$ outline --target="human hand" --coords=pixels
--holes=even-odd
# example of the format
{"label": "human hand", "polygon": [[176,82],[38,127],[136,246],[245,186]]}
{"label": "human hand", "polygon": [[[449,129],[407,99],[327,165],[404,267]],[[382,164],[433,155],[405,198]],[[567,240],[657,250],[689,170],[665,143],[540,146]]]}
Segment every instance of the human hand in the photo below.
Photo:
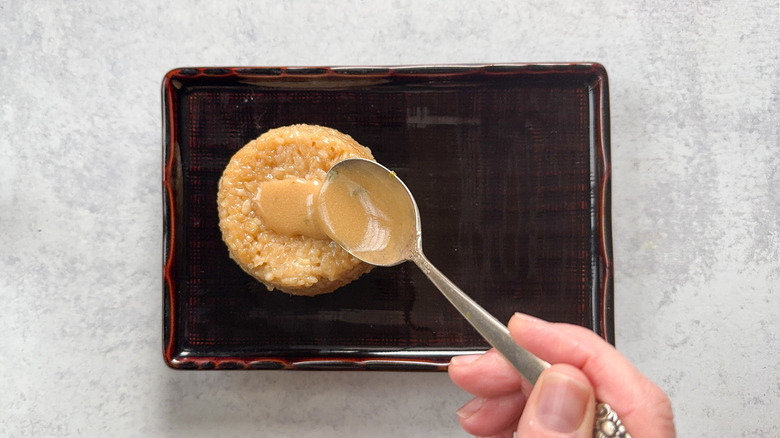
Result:
{"label": "human hand", "polygon": [[476,397],[458,411],[459,422],[466,432],[479,436],[512,437],[516,430],[518,437],[563,437],[592,438],[596,399],[611,406],[633,438],[675,438],[675,432],[671,404],[668,396],[613,347],[593,332],[585,328],[568,324],[551,323],[526,315],[517,313],[511,318],[508,326],[511,336],[519,345],[553,365],[544,371],[533,388],[495,348],[482,355],[453,357],[448,370],[452,382]]}

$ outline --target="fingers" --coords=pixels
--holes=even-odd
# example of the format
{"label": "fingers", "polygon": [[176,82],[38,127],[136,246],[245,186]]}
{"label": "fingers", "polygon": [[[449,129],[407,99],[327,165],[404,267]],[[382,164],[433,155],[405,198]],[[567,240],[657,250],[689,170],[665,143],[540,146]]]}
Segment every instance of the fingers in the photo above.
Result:
{"label": "fingers", "polygon": [[595,413],[595,398],[593,389],[587,378],[580,370],[569,365],[559,364],[553,366],[542,373],[529,398],[519,422],[517,431],[519,437],[533,437],[546,438],[550,437],[591,438],[593,434],[593,425]]}
{"label": "fingers", "polygon": [[579,370],[569,365],[559,364],[552,367],[544,372],[534,388],[527,402],[525,396],[519,391],[505,395],[494,397],[478,397],[467,403],[457,412],[461,426],[466,432],[479,436],[512,436],[512,431],[517,424],[518,437],[562,437],[591,438],[595,409],[595,401],[594,392],[586,376]]}
{"label": "fingers", "polygon": [[[664,392],[647,378],[613,347],[590,330],[569,324],[550,323],[525,315],[517,314],[510,320],[509,327],[513,339],[532,353],[555,365],[543,374],[532,393],[529,385],[500,354],[493,349],[482,355],[453,358],[448,372],[454,383],[479,398],[459,411],[459,420],[466,431],[479,436],[512,436],[508,433],[525,407],[525,417],[519,423],[520,428],[536,428],[519,436],[580,436],[581,430],[592,433],[594,405],[588,400],[585,419],[574,431],[556,435],[541,435],[541,427],[548,431],[568,429],[575,425],[579,409],[571,408],[582,405],[575,396],[587,393],[599,401],[609,403],[618,414],[626,428],[636,438],[642,438],[650,435],[667,438],[676,436],[670,401]],[[558,415],[545,415],[555,411],[545,408],[561,398],[571,401],[558,406]],[[522,394],[531,394],[527,404]],[[586,390],[578,389],[578,382],[585,385]],[[555,424],[550,422],[556,417],[562,422]],[[521,407],[513,414],[511,409],[515,406]],[[567,392],[571,394],[565,397],[559,395]]]}
{"label": "fingers", "polygon": [[675,435],[671,405],[667,396],[662,390],[648,379],[632,364],[613,347],[591,331],[574,325],[551,323],[522,314],[516,314],[511,319],[508,326],[512,336],[519,344],[544,360],[554,364],[565,363],[581,370],[593,386],[596,398],[600,401],[610,404],[618,414],[627,430],[636,438],[641,438],[645,432],[661,437],[671,437]]}
{"label": "fingers", "polygon": [[500,353],[492,349],[483,354],[455,357],[451,360],[448,370],[451,380],[462,389],[478,397],[494,397],[522,391],[526,395],[530,394],[531,386]]}
{"label": "fingers", "polygon": [[488,398],[477,397],[467,403],[457,411],[458,419],[462,428],[469,433],[480,437],[505,435],[514,430],[526,402],[526,396],[519,392],[515,392],[504,396]]}

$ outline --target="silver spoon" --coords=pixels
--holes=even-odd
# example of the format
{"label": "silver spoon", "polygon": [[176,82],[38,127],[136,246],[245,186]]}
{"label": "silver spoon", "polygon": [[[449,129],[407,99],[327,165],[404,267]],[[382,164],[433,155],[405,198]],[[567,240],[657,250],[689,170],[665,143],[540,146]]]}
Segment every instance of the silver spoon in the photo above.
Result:
{"label": "silver spoon", "polygon": [[[411,193],[403,182],[392,171],[373,161],[357,158],[343,160],[332,167],[323,183],[317,202],[317,208],[323,229],[329,237],[358,259],[370,264],[380,266],[392,266],[408,261],[413,261],[475,329],[514,366],[521,375],[532,384],[536,383],[540,374],[551,365],[521,347],[511,338],[508,328],[468,296],[427,260],[422,251],[421,226],[419,211]],[[629,437],[613,410],[607,404],[598,404],[594,429],[594,436],[604,437],[617,436]]]}

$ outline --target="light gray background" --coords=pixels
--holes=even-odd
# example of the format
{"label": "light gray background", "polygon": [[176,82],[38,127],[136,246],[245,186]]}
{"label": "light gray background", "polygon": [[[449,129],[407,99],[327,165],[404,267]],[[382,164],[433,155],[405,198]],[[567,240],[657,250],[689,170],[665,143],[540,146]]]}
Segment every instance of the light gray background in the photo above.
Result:
{"label": "light gray background", "polygon": [[519,2],[338,1],[184,2],[69,2],[4,0],[0,2],[0,355],[0,436],[285,436],[308,437],[366,436],[462,436],[453,412],[468,399],[444,374],[320,372],[178,372],[167,369],[161,358],[161,79],[169,69],[182,66],[262,65],[321,65],[583,61],[603,62],[610,76],[617,346],[640,368],[672,396],[680,436],[780,436],[780,261],[780,62],[780,14],[777,1],[541,1]]}

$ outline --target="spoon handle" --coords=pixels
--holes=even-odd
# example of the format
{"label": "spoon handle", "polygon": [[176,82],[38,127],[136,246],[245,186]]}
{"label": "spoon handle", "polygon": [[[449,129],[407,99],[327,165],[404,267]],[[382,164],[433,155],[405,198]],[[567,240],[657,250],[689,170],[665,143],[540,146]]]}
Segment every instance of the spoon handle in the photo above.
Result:
{"label": "spoon handle", "polygon": [[419,267],[453,305],[484,338],[487,342],[498,350],[520,373],[530,384],[535,384],[540,374],[550,365],[521,347],[511,338],[508,328],[466,294],[443,274],[423,255],[421,251],[417,251],[410,259]]}
{"label": "spoon handle", "polygon": [[[451,303],[482,336],[489,344],[497,349],[517,370],[521,375],[533,385],[537,382],[539,375],[551,365],[521,347],[511,338],[508,328],[467,295],[443,274],[418,250],[413,253],[410,258],[426,275]],[[615,412],[607,403],[597,403],[593,434],[593,438],[631,438]]]}

